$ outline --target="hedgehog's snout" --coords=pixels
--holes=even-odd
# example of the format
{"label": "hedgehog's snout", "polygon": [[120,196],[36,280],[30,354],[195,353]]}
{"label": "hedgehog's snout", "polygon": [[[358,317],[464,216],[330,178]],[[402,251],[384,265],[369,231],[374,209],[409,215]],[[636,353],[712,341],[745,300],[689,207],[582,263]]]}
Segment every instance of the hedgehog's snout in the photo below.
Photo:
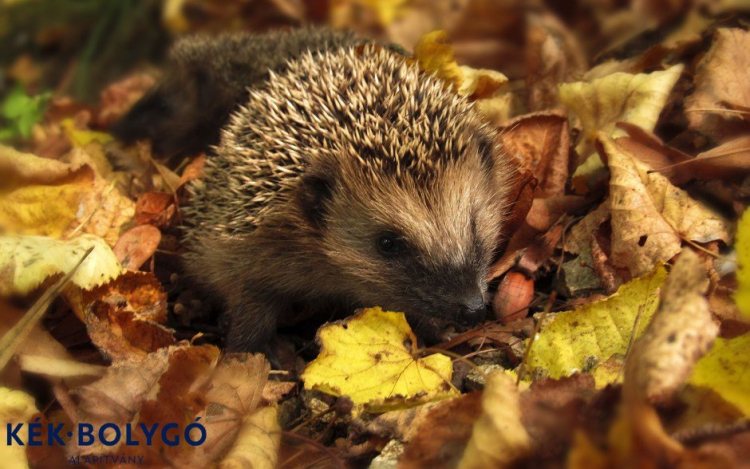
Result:
{"label": "hedgehog's snout", "polygon": [[460,301],[457,310],[457,322],[464,326],[470,326],[478,324],[484,320],[486,313],[486,306],[484,296],[482,291],[478,289],[476,291],[471,293]]}

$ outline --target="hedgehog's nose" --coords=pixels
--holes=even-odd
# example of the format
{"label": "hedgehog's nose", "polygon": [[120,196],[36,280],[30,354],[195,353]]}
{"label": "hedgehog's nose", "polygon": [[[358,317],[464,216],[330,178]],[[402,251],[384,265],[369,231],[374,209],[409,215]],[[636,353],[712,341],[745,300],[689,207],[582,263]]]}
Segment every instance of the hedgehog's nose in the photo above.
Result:
{"label": "hedgehog's nose", "polygon": [[483,294],[481,292],[477,292],[461,301],[459,308],[459,321],[462,325],[466,325],[468,326],[477,324],[484,319],[486,312],[486,308]]}

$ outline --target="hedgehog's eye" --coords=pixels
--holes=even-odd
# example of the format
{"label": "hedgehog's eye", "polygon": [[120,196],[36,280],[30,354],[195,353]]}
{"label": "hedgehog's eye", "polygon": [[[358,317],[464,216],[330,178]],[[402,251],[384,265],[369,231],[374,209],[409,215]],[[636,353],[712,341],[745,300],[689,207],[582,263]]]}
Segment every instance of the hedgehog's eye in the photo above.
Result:
{"label": "hedgehog's eye", "polygon": [[379,235],[376,241],[377,248],[382,255],[391,256],[401,253],[405,248],[403,240],[397,234],[390,232],[384,232]]}

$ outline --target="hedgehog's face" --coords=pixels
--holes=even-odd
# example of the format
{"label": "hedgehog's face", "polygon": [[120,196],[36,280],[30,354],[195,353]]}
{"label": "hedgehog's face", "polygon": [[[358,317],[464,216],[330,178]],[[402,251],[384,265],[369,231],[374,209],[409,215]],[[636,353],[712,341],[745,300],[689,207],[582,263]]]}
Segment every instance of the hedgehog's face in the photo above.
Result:
{"label": "hedgehog's face", "polygon": [[354,301],[363,306],[379,306],[389,310],[405,312],[418,333],[429,340],[436,340],[446,324],[473,325],[484,319],[485,313],[486,272],[494,253],[502,221],[504,188],[493,176],[492,169],[478,155],[448,165],[427,181],[418,182],[407,174],[401,176],[368,174],[359,167],[343,168],[346,177],[338,177],[325,202],[320,229],[326,258],[340,273],[336,287],[345,290]]}

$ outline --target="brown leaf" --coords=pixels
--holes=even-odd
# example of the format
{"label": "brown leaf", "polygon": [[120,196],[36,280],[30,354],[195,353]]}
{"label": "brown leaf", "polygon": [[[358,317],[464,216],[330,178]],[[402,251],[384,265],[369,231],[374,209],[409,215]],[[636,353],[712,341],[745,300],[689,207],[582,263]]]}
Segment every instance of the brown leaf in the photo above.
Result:
{"label": "brown leaf", "polygon": [[750,67],[750,32],[740,29],[718,28],[714,34],[712,46],[697,66],[694,83],[696,91],[685,100],[685,111],[690,128],[718,140],[734,135],[741,131],[747,131],[749,125],[744,121],[741,113],[732,112],[734,106],[750,107],[750,91],[747,86],[747,71]]}
{"label": "brown leaf", "polygon": [[501,137],[506,150],[532,172],[539,182],[537,197],[546,197],[560,195],[564,195],[565,187],[569,175],[570,155],[567,118],[563,113],[549,112],[524,115],[507,122],[502,130]]}
{"label": "brown leaf", "polygon": [[554,16],[548,13],[532,13],[527,16],[526,47],[525,53],[527,70],[526,81],[528,91],[529,109],[533,111],[541,111],[561,107],[558,96],[558,84],[567,82],[587,69],[587,61],[576,36],[569,31],[564,24]]}
{"label": "brown leaf", "polygon": [[523,318],[528,314],[528,308],[534,297],[534,280],[519,272],[509,272],[502,279],[494,296],[492,304],[494,315],[504,325]]}
{"label": "brown leaf", "polygon": [[411,437],[403,455],[399,460],[399,467],[404,469],[413,468],[436,467],[455,467],[472,433],[472,426],[481,413],[481,393],[470,393],[462,396],[435,404],[416,426],[411,427]]}
{"label": "brown leaf", "polygon": [[149,192],[139,196],[135,209],[135,220],[139,225],[150,224],[159,227],[167,227],[172,221],[176,213],[175,199],[173,195],[161,192]]}
{"label": "brown leaf", "polygon": [[670,184],[665,177],[655,173],[648,174],[650,168],[636,159],[620,145],[607,137],[600,135],[603,155],[607,158],[611,174],[608,204],[611,217],[612,234],[610,259],[615,266],[629,269],[631,276],[635,277],[649,272],[657,261],[667,261],[680,251],[682,239],[705,243],[714,240],[729,241],[730,223],[704,205],[688,196],[686,192]]}
{"label": "brown leaf", "polygon": [[156,82],[153,76],[146,74],[134,74],[110,85],[101,92],[99,108],[95,116],[96,124],[101,127],[108,127],[123,116],[135,102],[139,100]]}
{"label": "brown leaf", "polygon": [[123,268],[131,270],[138,270],[147,260],[153,256],[161,240],[161,233],[158,228],[151,225],[140,225],[125,232],[119,239],[113,250]]}
{"label": "brown leaf", "polygon": [[166,295],[157,279],[151,273],[135,272],[129,271],[104,285],[90,290],[78,290],[67,294],[66,298],[79,318],[83,319],[93,343],[113,360],[136,360],[144,358],[147,354],[174,343],[172,331],[161,325],[166,321]]}

